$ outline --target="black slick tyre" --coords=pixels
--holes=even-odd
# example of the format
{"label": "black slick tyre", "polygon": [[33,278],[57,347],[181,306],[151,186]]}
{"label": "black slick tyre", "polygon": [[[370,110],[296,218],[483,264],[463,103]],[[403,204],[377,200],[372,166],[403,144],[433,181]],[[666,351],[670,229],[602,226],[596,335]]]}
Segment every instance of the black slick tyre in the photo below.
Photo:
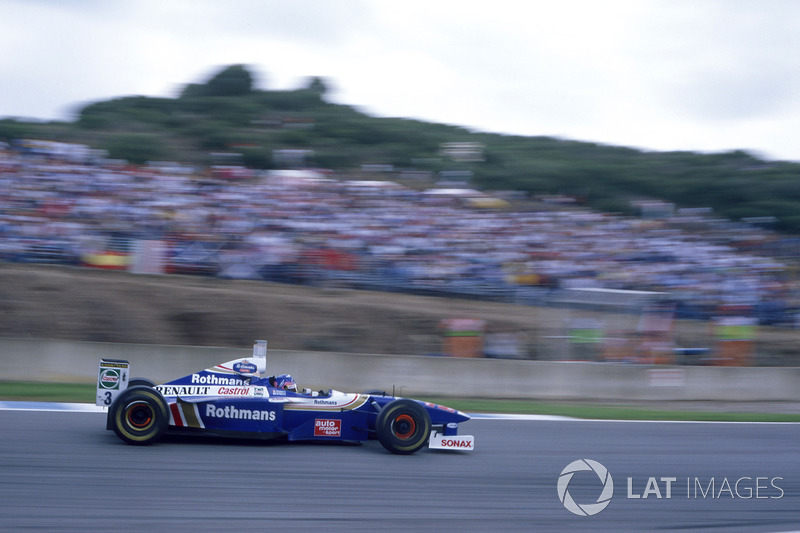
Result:
{"label": "black slick tyre", "polygon": [[146,386],[151,388],[155,388],[155,383],[151,380],[147,378],[139,377],[134,377],[136,378],[131,378],[128,384],[128,389],[137,386]]}
{"label": "black slick tyre", "polygon": [[431,431],[431,422],[429,414],[423,406],[413,400],[405,399],[396,399],[382,408],[377,418],[375,427],[378,440],[391,453],[404,455],[413,454],[425,446],[428,441]]}
{"label": "black slick tyre", "polygon": [[109,412],[109,424],[118,437],[129,444],[140,445],[147,445],[157,442],[166,431],[169,420],[167,403],[158,391],[146,386],[135,386],[127,389],[118,396],[112,405]]}

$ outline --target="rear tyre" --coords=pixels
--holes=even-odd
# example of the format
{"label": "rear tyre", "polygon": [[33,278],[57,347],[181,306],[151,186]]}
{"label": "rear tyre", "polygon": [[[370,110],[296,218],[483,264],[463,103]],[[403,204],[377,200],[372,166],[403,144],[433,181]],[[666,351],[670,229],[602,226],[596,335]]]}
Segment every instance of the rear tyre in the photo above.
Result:
{"label": "rear tyre", "polygon": [[166,431],[169,419],[167,403],[159,392],[147,386],[136,386],[128,388],[119,395],[110,408],[109,415],[110,426],[118,437],[129,444],[140,445],[147,445],[157,442]]}
{"label": "rear tyre", "polygon": [[151,380],[146,378],[140,377],[134,377],[136,378],[131,378],[128,384],[128,389],[137,386],[144,386],[152,388],[155,388],[155,383]]}
{"label": "rear tyre", "polygon": [[380,412],[376,421],[376,432],[379,442],[391,453],[407,455],[412,454],[424,447],[428,440],[431,432],[431,421],[427,410],[417,402],[407,399],[397,399],[387,404]]}

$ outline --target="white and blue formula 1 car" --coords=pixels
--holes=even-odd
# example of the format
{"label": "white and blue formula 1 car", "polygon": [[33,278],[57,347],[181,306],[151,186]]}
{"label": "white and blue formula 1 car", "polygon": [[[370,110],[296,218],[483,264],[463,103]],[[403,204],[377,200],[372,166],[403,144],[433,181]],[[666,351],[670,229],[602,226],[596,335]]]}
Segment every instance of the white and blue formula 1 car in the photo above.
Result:
{"label": "white and blue formula 1 car", "polygon": [[467,451],[474,450],[474,436],[458,434],[458,425],[470,419],[466,414],[450,408],[421,401],[391,396],[384,393],[348,393],[331,390],[326,392],[298,391],[290,375],[266,376],[266,341],[256,341],[252,357],[237,359],[158,385],[147,379],[129,377],[129,362],[122,360],[104,359],[100,361],[96,404],[108,407],[107,427],[125,442],[138,445],[154,444],[165,434],[191,434],[261,439],[287,439],[291,441],[325,441],[362,442],[375,437],[389,451],[396,454],[413,454],[427,445],[431,448]]}

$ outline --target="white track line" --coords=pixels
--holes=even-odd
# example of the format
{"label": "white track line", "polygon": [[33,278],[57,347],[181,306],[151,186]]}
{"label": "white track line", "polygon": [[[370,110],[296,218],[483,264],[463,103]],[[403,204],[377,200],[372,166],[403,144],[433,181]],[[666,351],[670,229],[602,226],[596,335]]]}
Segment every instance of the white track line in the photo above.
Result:
{"label": "white track line", "polygon": [[[540,421],[604,422],[627,423],[660,423],[683,424],[761,424],[784,425],[800,425],[800,422],[758,421],[728,421],[676,420],[630,420],[608,419],[589,419],[552,415],[519,414],[466,413],[474,420]],[[91,404],[75,403],[31,402],[19,401],[0,401],[0,410],[59,412],[85,412],[106,413],[108,408]]]}
{"label": "white track line", "polygon": [[29,402],[23,401],[0,401],[0,410],[31,411],[69,412],[106,412],[106,408],[92,404],[76,403]]}
{"label": "white track line", "polygon": [[483,419],[490,420],[520,420],[543,421],[577,421],[581,419],[571,417],[552,415],[519,414],[501,414],[479,413],[466,413],[474,420],[479,420]]}

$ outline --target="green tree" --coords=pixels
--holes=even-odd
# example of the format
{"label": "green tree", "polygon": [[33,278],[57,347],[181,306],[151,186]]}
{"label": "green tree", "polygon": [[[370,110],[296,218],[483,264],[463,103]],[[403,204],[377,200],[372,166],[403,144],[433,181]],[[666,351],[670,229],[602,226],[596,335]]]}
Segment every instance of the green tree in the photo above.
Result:
{"label": "green tree", "polygon": [[254,169],[269,169],[274,168],[270,149],[263,147],[254,147],[250,148],[239,149],[242,157],[242,162],[246,167]]}
{"label": "green tree", "polygon": [[327,84],[323,78],[317,77],[312,77],[307,79],[306,86],[306,90],[307,90],[315,94],[322,100],[328,91]]}
{"label": "green tree", "polygon": [[150,161],[163,159],[167,153],[163,136],[157,134],[143,133],[118,133],[109,136],[106,141],[104,146],[112,159],[122,159],[134,164],[143,164]]}
{"label": "green tree", "polygon": [[240,96],[249,94],[252,90],[253,84],[253,77],[244,65],[231,65],[222,70],[208,81],[206,85],[207,95],[212,96]]}
{"label": "green tree", "polygon": [[0,140],[4,140],[21,139],[29,135],[31,131],[35,130],[34,126],[12,119],[4,119],[0,121]]}
{"label": "green tree", "polygon": [[243,65],[232,65],[224,68],[211,77],[205,84],[189,84],[184,87],[180,95],[180,99],[190,99],[210,96],[221,97],[235,97],[247,95],[253,93],[253,77],[247,68]]}

